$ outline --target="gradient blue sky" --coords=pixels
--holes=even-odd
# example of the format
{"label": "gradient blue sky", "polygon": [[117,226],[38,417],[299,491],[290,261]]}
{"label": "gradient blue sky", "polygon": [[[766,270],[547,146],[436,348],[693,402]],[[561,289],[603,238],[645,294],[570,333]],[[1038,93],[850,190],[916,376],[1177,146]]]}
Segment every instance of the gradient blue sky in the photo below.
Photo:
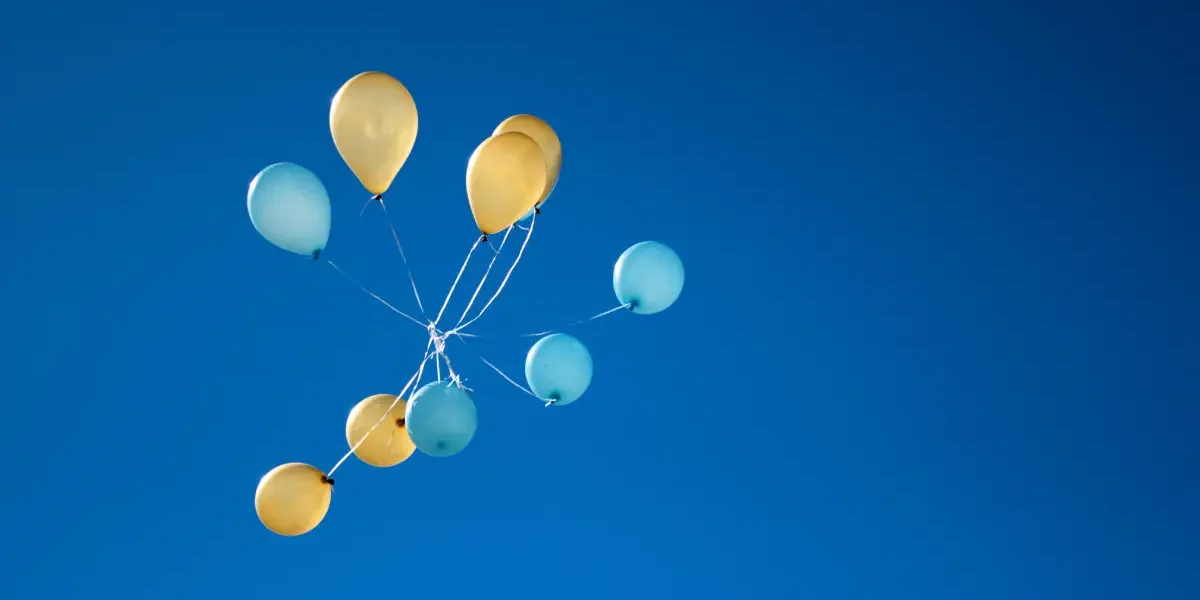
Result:
{"label": "gradient blue sky", "polygon": [[[5,242],[3,453],[6,471],[0,527],[4,598],[463,598],[1176,599],[1200,597],[1197,268],[1197,119],[1198,10],[1183,3],[872,1],[655,3],[299,2],[24,2],[0,10],[0,226]],[[334,197],[334,228],[327,256],[397,305],[414,306],[380,212],[356,219],[366,195],[335,152],[326,123],[330,98],[345,79],[368,68],[389,71],[411,87],[422,117],[416,149],[388,196],[426,298],[441,299],[475,233],[462,186],[466,157],[504,116],[530,111],[551,121],[565,144],[564,174],[511,285],[477,328],[486,357],[517,376],[530,340],[504,336],[567,324],[612,306],[611,264],[627,245],[651,238],[675,247],[689,271],[679,304],[654,318],[620,314],[575,329],[596,361],[594,386],[573,406],[545,410],[459,348],[452,355],[475,389],[481,429],[468,451],[450,460],[418,456],[394,470],[344,466],[327,521],[304,538],[277,538],[256,521],[251,500],[258,477],[278,463],[303,460],[327,469],[342,454],[345,413],[365,395],[399,390],[424,342],[424,333],[380,307],[327,267],[273,248],[253,231],[244,208],[247,182],[266,164],[291,160],[315,170]]]}

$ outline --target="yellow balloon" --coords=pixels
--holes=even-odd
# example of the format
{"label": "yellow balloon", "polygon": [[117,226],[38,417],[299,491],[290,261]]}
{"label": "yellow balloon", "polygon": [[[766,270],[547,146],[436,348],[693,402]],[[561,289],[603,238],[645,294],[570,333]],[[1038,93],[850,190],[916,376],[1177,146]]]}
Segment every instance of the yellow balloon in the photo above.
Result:
{"label": "yellow balloon", "polygon": [[323,520],[330,506],[333,482],[315,467],[301,463],[288,463],[274,468],[261,478],[255,493],[255,508],[260,521],[273,532],[285,536],[297,536],[309,532]]}
{"label": "yellow balloon", "polygon": [[547,175],[544,189],[538,201],[538,205],[544,203],[557,183],[562,165],[562,149],[560,141],[554,129],[543,120],[533,115],[523,114],[507,118],[494,130],[493,135],[514,131],[526,134],[537,142],[544,155],[546,166]]}
{"label": "yellow balloon", "polygon": [[[406,401],[393,395],[377,394],[364,399],[351,410],[346,425],[346,436],[348,445],[353,449],[355,444],[363,440],[353,452],[357,457],[368,465],[379,467],[389,467],[399,464],[411,456],[415,450],[415,446],[411,440],[405,425]],[[379,420],[387,414],[382,422]],[[371,430],[378,422],[378,426]]]}
{"label": "yellow balloon", "polygon": [[330,128],[335,145],[342,158],[367,190],[378,196],[386,191],[409,156],[414,145],[418,129],[418,114],[413,97],[402,83],[388,74],[373,71],[359,74],[344,83],[333,99],[330,112]]}
{"label": "yellow balloon", "polygon": [[480,144],[470,157],[466,175],[467,196],[478,228],[487,236],[508,228],[537,204],[545,187],[546,175],[545,162],[541,148],[534,139],[520,132],[506,132],[489,138]]}

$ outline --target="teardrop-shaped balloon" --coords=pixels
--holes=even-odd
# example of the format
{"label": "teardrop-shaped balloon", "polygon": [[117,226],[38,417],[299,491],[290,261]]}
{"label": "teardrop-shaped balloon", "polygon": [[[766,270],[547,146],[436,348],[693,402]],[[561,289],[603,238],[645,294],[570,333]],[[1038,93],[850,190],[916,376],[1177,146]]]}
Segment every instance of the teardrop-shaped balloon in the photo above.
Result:
{"label": "teardrop-shaped balloon", "polygon": [[255,493],[255,509],[260,520],[270,531],[285,536],[297,536],[309,532],[323,520],[330,506],[333,484],[319,469],[303,463],[288,463],[274,468],[261,478]]}
{"label": "teardrop-shaped balloon", "polygon": [[471,155],[466,172],[466,186],[469,203],[477,225],[485,235],[491,235],[509,227],[536,205],[544,188],[546,175],[545,163],[540,146],[530,137],[520,132],[507,132],[489,138],[480,144]]}
{"label": "teardrop-shaped balloon", "polygon": [[501,122],[494,131],[493,135],[514,131],[526,134],[537,142],[542,151],[546,166],[546,182],[537,204],[540,205],[546,201],[558,181],[562,165],[562,150],[561,143],[557,134],[547,122],[533,115],[523,114],[510,117]]}
{"label": "teardrop-shaped balloon", "polygon": [[620,302],[630,306],[631,311],[640,314],[654,314],[669,308],[680,296],[684,283],[684,268],[678,255],[666,245],[653,241],[645,241],[631,246],[619,257],[614,267],[613,283],[615,294]]}
{"label": "teardrop-shaped balloon", "polygon": [[346,422],[346,437],[348,445],[354,449],[354,454],[366,464],[378,467],[390,467],[398,464],[409,458],[415,449],[407,431],[405,418],[406,404],[403,398],[397,399],[396,395],[378,394],[363,399],[351,411]]}
{"label": "teardrop-shaped balloon", "polygon": [[450,382],[442,380],[429,383],[417,391],[409,400],[405,416],[410,437],[417,448],[427,455],[438,457],[448,457],[460,452],[471,442],[477,427],[477,414],[475,405],[465,390]]}
{"label": "teardrop-shaped balloon", "polygon": [[390,186],[412,151],[418,131],[418,114],[414,99],[407,88],[400,81],[385,73],[373,71],[359,74],[344,83],[333,99],[330,111],[330,127],[334,143],[340,155],[365,188],[373,194],[383,194]]}
{"label": "teardrop-shaped balloon", "polygon": [[331,207],[327,191],[317,176],[303,166],[285,162],[268,166],[255,176],[248,187],[247,206],[252,224],[263,237],[276,246],[288,251],[317,258],[328,242],[331,225]]}
{"label": "teardrop-shaped balloon", "polygon": [[593,364],[590,354],[585,345],[577,339],[567,334],[555,333],[544,337],[533,345],[526,356],[525,371],[528,384],[535,395],[555,405],[564,405],[572,403],[580,397],[590,385],[593,373]]}

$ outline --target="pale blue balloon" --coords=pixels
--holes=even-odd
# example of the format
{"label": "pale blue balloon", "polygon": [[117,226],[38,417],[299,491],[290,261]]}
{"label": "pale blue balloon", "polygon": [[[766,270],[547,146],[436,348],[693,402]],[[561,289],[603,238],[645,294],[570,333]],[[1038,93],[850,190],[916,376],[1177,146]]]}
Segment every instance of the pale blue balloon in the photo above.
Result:
{"label": "pale blue balloon", "polygon": [[287,251],[317,258],[328,242],[331,226],[331,205],[327,191],[317,176],[302,166],[285,162],[268,166],[255,176],[249,187],[247,203],[250,218],[256,230],[271,243]]}
{"label": "pale blue balloon", "polygon": [[585,345],[575,338],[566,334],[556,333],[544,337],[534,344],[528,352],[525,364],[525,372],[528,384],[535,395],[556,405],[570,404],[579,398],[589,386],[593,375],[593,364],[590,354]]}
{"label": "pale blue balloon", "polygon": [[408,401],[405,413],[405,424],[413,444],[425,454],[436,457],[447,457],[459,453],[470,443],[477,429],[477,414],[475,405],[465,390],[448,381],[443,380],[429,383],[418,390]]}
{"label": "pale blue balloon", "polygon": [[614,266],[613,285],[616,296],[621,303],[629,305],[633,312],[641,314],[654,314],[669,308],[680,296],[684,283],[684,268],[678,255],[666,245],[653,241],[645,241],[631,246],[619,258]]}

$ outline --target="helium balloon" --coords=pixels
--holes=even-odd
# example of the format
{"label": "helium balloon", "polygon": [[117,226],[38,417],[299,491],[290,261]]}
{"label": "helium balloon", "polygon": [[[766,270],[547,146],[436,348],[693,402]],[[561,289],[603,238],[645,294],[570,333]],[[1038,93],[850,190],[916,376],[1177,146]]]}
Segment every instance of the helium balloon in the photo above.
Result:
{"label": "helium balloon", "polygon": [[366,464],[377,467],[390,467],[398,464],[409,458],[415,449],[407,431],[405,418],[406,402],[402,399],[397,400],[396,395],[379,394],[368,397],[361,401],[351,410],[346,423],[346,438],[355,455]]}
{"label": "helium balloon", "polygon": [[288,251],[317,258],[328,242],[331,225],[331,207],[327,191],[317,176],[303,166],[285,162],[271,165],[259,172],[250,183],[247,199],[248,212],[253,226],[263,237],[276,246]]}
{"label": "helium balloon", "polygon": [[405,415],[407,428],[415,446],[425,454],[436,457],[447,457],[461,452],[469,443],[475,434],[477,426],[476,406],[465,390],[448,381],[443,380],[429,383],[417,391],[409,400]]}
{"label": "helium balloon", "polygon": [[466,175],[466,186],[469,203],[477,225],[483,234],[490,235],[506,229],[537,204],[545,185],[546,171],[541,149],[531,137],[519,132],[507,132],[489,138],[480,144],[470,157]]}
{"label": "helium balloon", "polygon": [[572,403],[584,393],[590,384],[593,373],[593,364],[589,351],[580,341],[569,335],[557,333],[542,338],[532,346],[527,355],[525,365],[525,374],[531,390],[539,397],[556,405],[564,405]]}
{"label": "helium balloon", "polygon": [[535,213],[535,209],[531,209],[523,215],[518,221],[523,222],[528,221]]}
{"label": "helium balloon", "polygon": [[543,153],[546,166],[546,182],[537,204],[544,203],[557,183],[562,165],[562,150],[561,143],[554,129],[547,123],[538,117],[526,114],[512,116],[506,119],[494,130],[493,135],[514,131],[526,134],[537,142]]}
{"label": "helium balloon", "polygon": [[411,153],[418,132],[418,115],[414,100],[407,88],[395,78],[385,73],[372,71],[359,74],[344,83],[333,99],[330,111],[330,127],[334,143],[340,155],[362,184],[372,194],[381,195],[387,190]]}
{"label": "helium balloon", "polygon": [[669,308],[680,296],[684,283],[684,268],[678,255],[666,245],[651,240],[632,245],[619,258],[614,267],[613,284],[615,293],[620,302],[629,306],[632,311],[639,314],[654,314]]}
{"label": "helium balloon", "polygon": [[323,520],[330,505],[333,483],[319,469],[303,463],[288,463],[274,468],[261,478],[255,493],[255,508],[260,521],[270,530],[277,534],[285,536],[297,536],[309,532]]}

